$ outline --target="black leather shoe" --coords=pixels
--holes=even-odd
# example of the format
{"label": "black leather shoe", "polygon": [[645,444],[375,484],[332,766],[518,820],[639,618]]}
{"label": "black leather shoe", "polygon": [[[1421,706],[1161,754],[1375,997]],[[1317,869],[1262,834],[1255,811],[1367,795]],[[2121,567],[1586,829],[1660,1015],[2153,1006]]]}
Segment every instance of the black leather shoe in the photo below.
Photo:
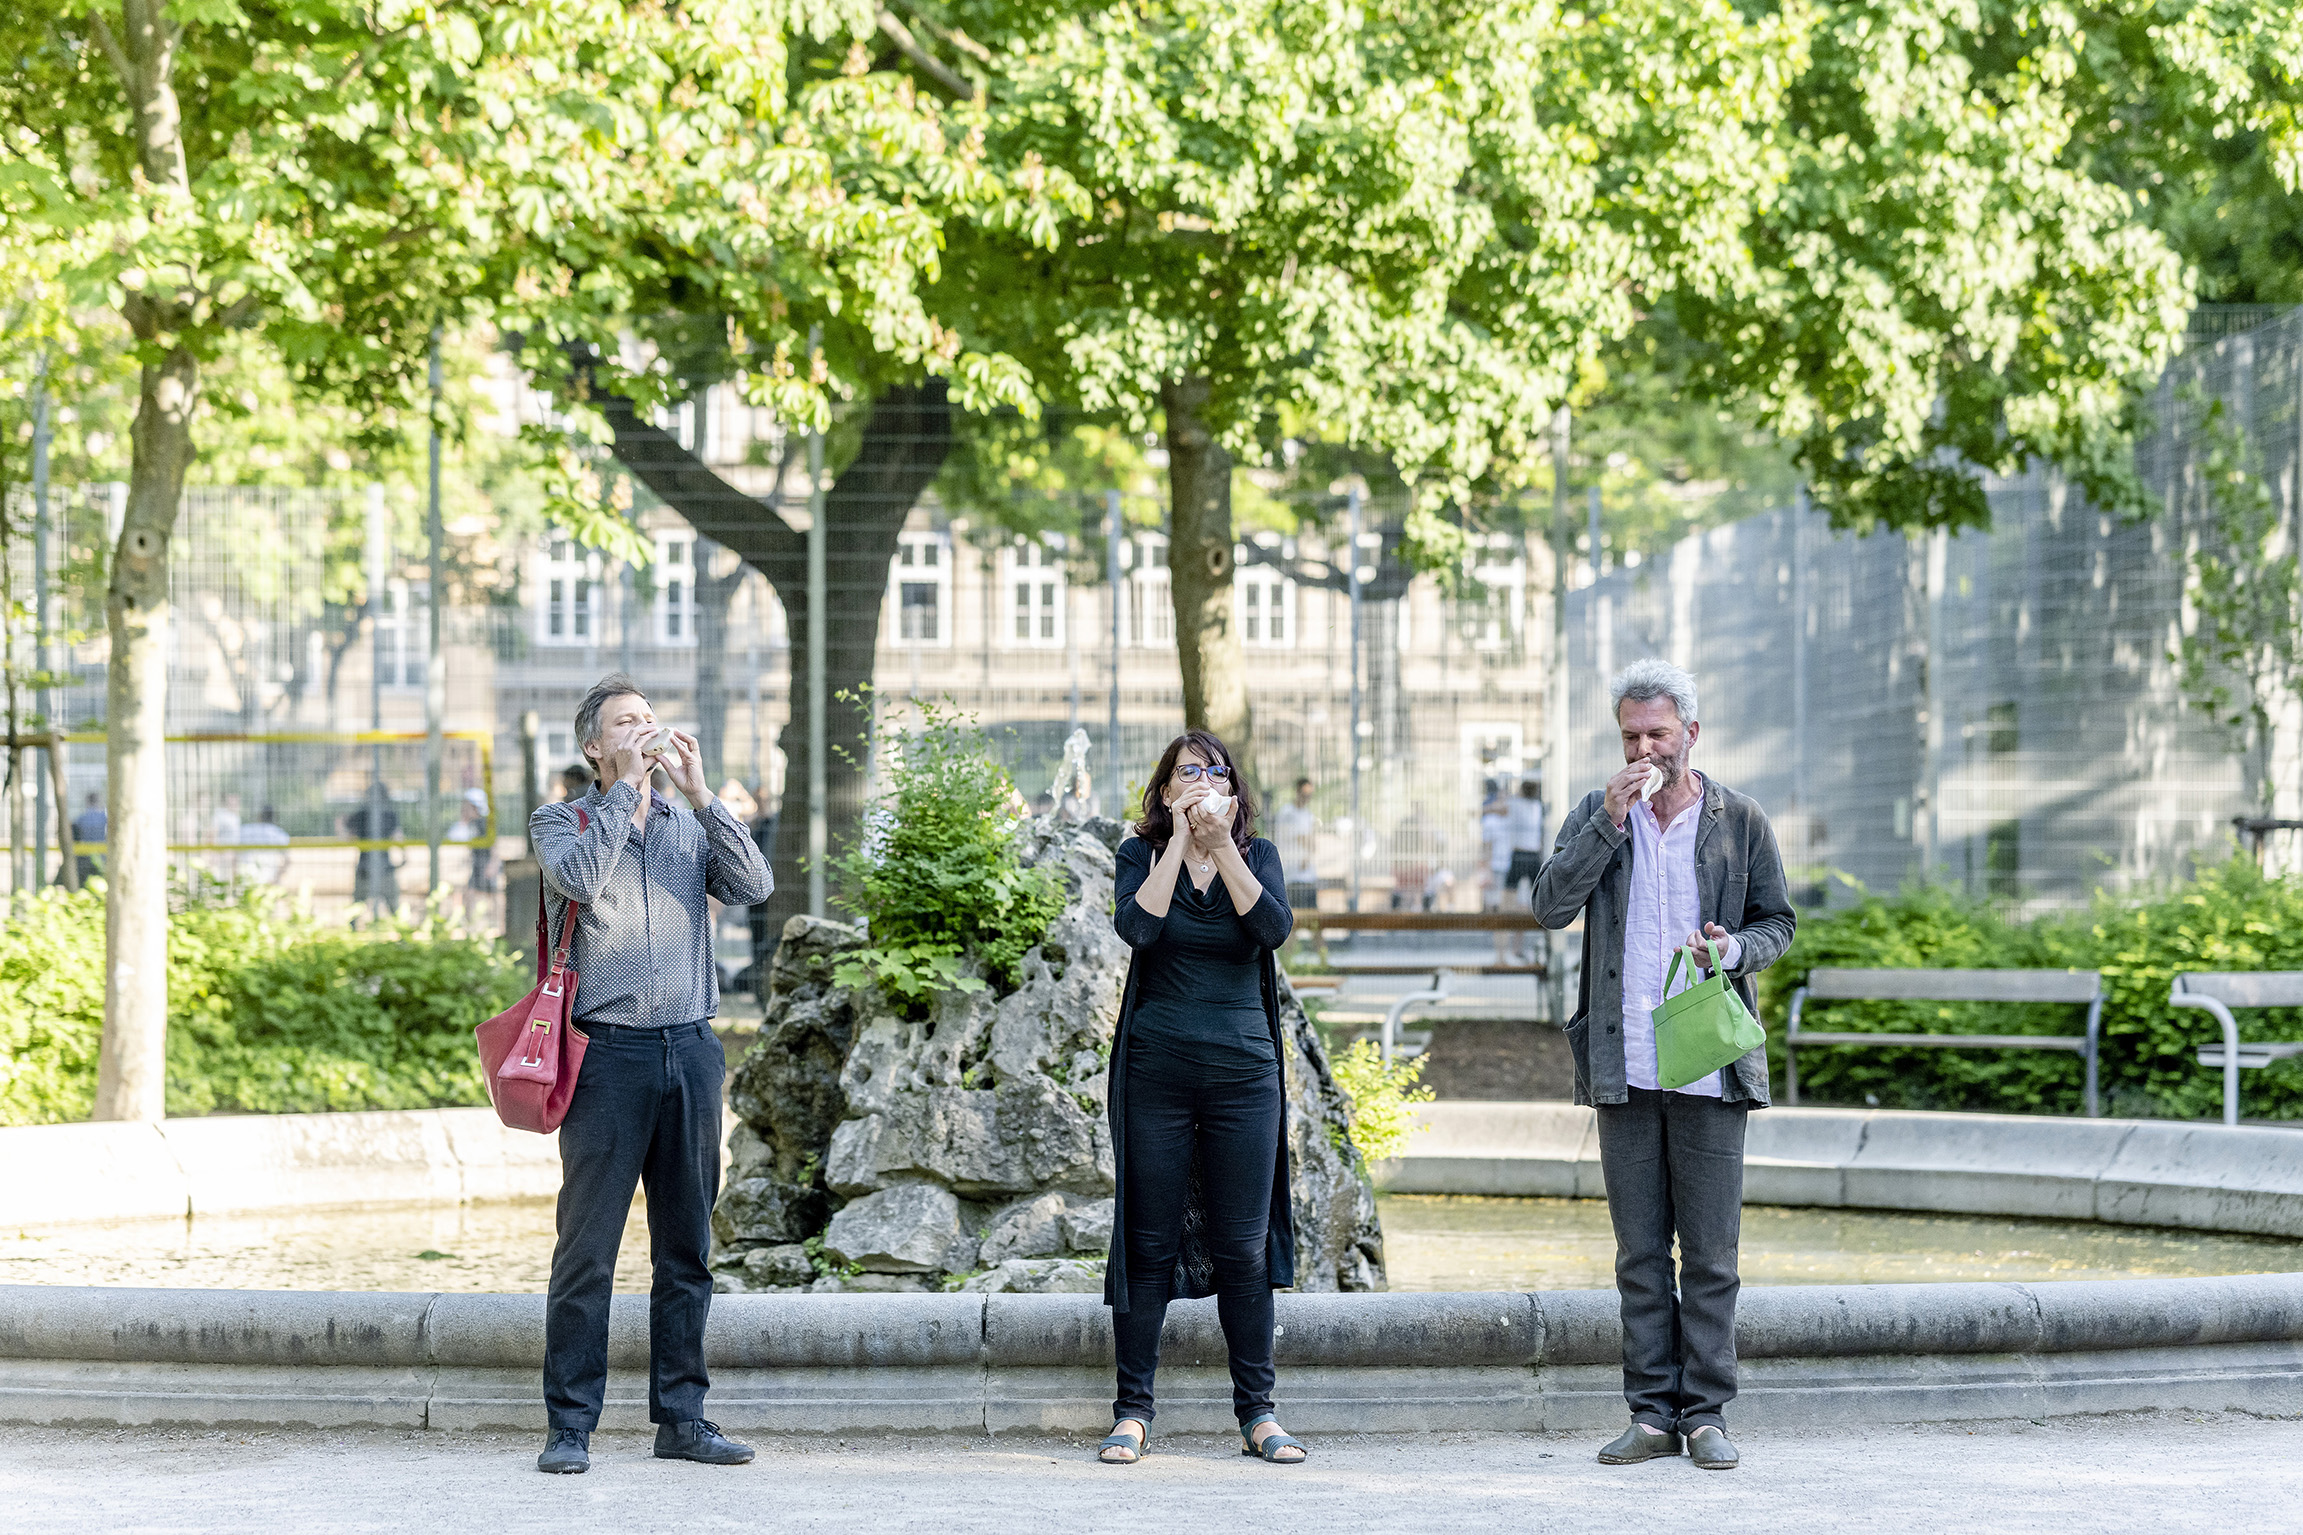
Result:
{"label": "black leather shoe", "polygon": [[542,1473],[581,1474],[589,1469],[588,1432],[566,1428],[555,1428],[550,1431],[546,1447],[538,1458],[537,1467]]}
{"label": "black leather shoe", "polygon": [[1682,1453],[1681,1437],[1677,1432],[1655,1430],[1644,1424],[1633,1422],[1623,1435],[1599,1451],[1598,1459],[1602,1464],[1619,1465],[1635,1464],[1656,1458],[1674,1458]]}
{"label": "black leather shoe", "polygon": [[716,1465],[748,1464],[755,1457],[753,1447],[726,1438],[716,1424],[700,1419],[661,1425],[658,1430],[653,1453],[658,1458],[682,1459]]}
{"label": "black leather shoe", "polygon": [[1705,1425],[1692,1430],[1687,1437],[1689,1453],[1697,1467],[1708,1470],[1734,1469],[1739,1463],[1739,1453],[1723,1430],[1717,1426]]}

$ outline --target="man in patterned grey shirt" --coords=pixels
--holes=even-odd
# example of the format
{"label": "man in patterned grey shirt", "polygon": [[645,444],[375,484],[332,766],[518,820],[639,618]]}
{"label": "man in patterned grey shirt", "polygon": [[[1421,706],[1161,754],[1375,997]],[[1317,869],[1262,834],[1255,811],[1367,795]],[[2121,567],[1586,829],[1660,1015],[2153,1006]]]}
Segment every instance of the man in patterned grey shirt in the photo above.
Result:
{"label": "man in patterned grey shirt", "polygon": [[[695,738],[675,730],[656,753],[647,749],[658,728],[648,702],[628,676],[610,674],[590,689],[575,716],[575,734],[598,779],[580,798],[539,808],[530,822],[554,942],[570,900],[581,903],[571,947],[577,1026],[590,1042],[558,1141],[564,1170],[546,1315],[545,1393],[550,1429],[539,1470],[578,1474],[589,1467],[588,1440],[602,1413],[615,1262],[637,1184],[646,1187],[652,1256],[650,1419],[659,1425],[654,1455],[720,1464],[748,1463],[753,1450],[727,1438],[701,1414],[708,1384],[702,1345],[712,1292],[709,1219],[718,1193],[724,1052],[711,1027],[719,1002],[709,898],[745,906],[767,897],[773,876],[748,831],[710,791]],[[659,765],[691,808],[681,811],[647,785]]]}

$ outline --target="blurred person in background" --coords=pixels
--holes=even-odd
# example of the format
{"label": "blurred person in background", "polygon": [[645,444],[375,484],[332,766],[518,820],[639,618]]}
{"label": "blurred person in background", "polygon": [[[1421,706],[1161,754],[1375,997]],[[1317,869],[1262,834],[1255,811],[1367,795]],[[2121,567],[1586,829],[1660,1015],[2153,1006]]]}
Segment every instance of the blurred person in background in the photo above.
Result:
{"label": "blurred person in background", "polygon": [[[1483,863],[1482,910],[1493,913],[1507,910],[1510,887],[1508,874],[1512,853],[1509,832],[1508,804],[1499,780],[1490,780],[1486,785],[1486,797],[1479,814],[1478,827]],[[1494,933],[1496,964],[1508,963],[1509,935],[1500,929]]]}
{"label": "blurred person in background", "polygon": [[[369,904],[373,916],[380,917],[396,911],[399,902],[398,865],[390,848],[369,848],[359,851],[352,898],[355,904]],[[384,842],[398,837],[401,822],[381,778],[375,778],[360,805],[344,817],[343,826],[346,839],[358,842]]]}
{"label": "blurred person in background", "polygon": [[[74,844],[103,845],[108,838],[108,817],[100,793],[91,792],[86,796],[84,809],[70,822]],[[78,882],[84,886],[103,872],[99,854],[74,851]]]}
{"label": "blurred person in background", "polygon": [[[233,848],[240,844],[242,827],[241,800],[237,793],[225,793],[212,816],[210,832],[212,841],[222,847]],[[210,867],[217,879],[227,884],[234,881],[238,873],[238,854],[224,850],[211,855]]]}
{"label": "blurred person in background", "polygon": [[575,764],[561,770],[547,803],[559,803],[580,798],[588,792],[595,778],[588,765]]}
{"label": "blurred person in background", "polygon": [[268,805],[263,807],[257,820],[241,825],[238,839],[241,846],[267,850],[242,853],[239,857],[239,875],[253,883],[263,885],[277,885],[284,877],[289,862],[285,850],[290,844],[290,836],[278,822],[276,809]]}
{"label": "blurred person in background", "polygon": [[475,786],[466,790],[460,804],[458,820],[447,830],[446,841],[473,844],[470,848],[470,868],[462,903],[467,926],[480,922],[485,911],[487,921],[492,925],[496,894],[502,889],[501,865],[492,840],[482,841],[487,836],[489,819],[487,794]]}
{"label": "blurred person in background", "polygon": [[[1531,772],[1521,777],[1517,795],[1506,804],[1507,830],[1510,858],[1504,881],[1512,896],[1505,909],[1532,910],[1532,893],[1544,863],[1546,817],[1540,778]],[[1535,943],[1533,932],[1520,934],[1513,948],[1518,964],[1534,963]]]}
{"label": "blurred person in background", "polygon": [[1295,781],[1293,802],[1279,808],[1273,815],[1273,840],[1287,875],[1287,897],[1292,910],[1317,910],[1318,900],[1316,853],[1318,819],[1310,806],[1316,787],[1309,777]]}

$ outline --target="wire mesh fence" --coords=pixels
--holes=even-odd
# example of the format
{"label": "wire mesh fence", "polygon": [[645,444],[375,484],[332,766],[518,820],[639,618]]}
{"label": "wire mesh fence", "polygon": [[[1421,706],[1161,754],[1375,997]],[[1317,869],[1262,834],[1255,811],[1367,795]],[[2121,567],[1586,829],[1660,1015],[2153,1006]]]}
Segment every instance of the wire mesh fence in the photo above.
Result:
{"label": "wire mesh fence", "polygon": [[2265,498],[2268,548],[2225,551],[2241,562],[2295,548],[2303,435],[2303,315],[2292,312],[2246,330],[2198,334],[2166,372],[2154,401],[2155,427],[2136,453],[2149,507],[2137,516],[2101,511],[2049,469],[1987,483],[1993,526],[1952,536],[1836,535],[1811,510],[1784,508],[1688,538],[1659,560],[1607,573],[1568,600],[1571,791],[1598,784],[1622,759],[1604,689],[1615,669],[1644,655],[1664,656],[1697,674],[1705,729],[1697,761],[1768,808],[1803,900],[1825,901],[1841,875],[1881,891],[1919,874],[2024,903],[2073,904],[2095,889],[2175,876],[2230,849],[2235,816],[2295,814],[2292,677],[2222,678],[2244,696],[2261,695],[2277,730],[2250,738],[2217,725],[2186,686],[2178,658],[2198,622],[2187,588],[2199,554],[2227,534],[2214,505],[2218,480],[2242,471]]}

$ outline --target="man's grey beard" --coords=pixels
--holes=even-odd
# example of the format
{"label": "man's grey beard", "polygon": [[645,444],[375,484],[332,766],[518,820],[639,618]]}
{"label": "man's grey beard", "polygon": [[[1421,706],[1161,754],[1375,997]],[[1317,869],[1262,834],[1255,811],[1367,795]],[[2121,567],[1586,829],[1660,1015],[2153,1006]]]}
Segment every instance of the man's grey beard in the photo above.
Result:
{"label": "man's grey beard", "polygon": [[1649,763],[1662,769],[1664,774],[1664,781],[1659,787],[1658,792],[1674,787],[1684,778],[1687,772],[1692,743],[1688,743],[1673,757],[1667,758],[1651,756],[1647,759]]}

